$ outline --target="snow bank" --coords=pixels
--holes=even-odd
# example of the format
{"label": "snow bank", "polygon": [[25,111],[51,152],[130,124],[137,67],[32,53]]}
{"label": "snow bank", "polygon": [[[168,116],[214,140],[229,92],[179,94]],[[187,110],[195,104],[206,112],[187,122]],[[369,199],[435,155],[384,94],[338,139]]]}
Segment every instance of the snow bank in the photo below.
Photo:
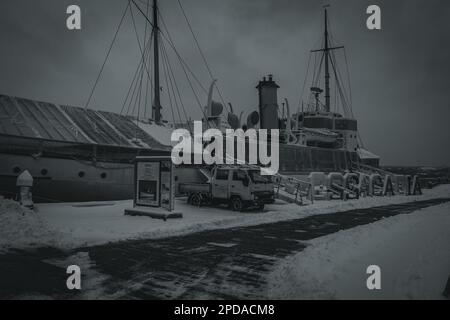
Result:
{"label": "snow bank", "polygon": [[[400,215],[368,225],[362,226],[309,241],[309,246],[302,252],[281,262],[269,277],[268,297],[278,299],[319,299],[323,298],[340,299],[440,299],[450,273],[450,204],[427,208],[408,215]],[[378,265],[381,269],[381,291],[369,291],[366,286],[367,275],[366,270],[369,265]]]}
{"label": "snow bank", "polygon": [[10,248],[23,248],[33,246],[59,246],[59,241],[58,232],[50,231],[46,221],[38,213],[20,206],[17,202],[10,200],[0,199],[0,251],[4,251]]}

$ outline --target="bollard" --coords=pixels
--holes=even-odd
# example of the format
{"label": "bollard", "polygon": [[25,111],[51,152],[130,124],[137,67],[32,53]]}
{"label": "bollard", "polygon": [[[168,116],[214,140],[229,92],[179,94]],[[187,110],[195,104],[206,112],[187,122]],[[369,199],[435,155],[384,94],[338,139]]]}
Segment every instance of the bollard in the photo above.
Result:
{"label": "bollard", "polygon": [[33,177],[31,175],[27,170],[24,170],[18,177],[16,183],[17,188],[18,186],[18,200],[21,205],[30,209],[33,209],[34,205],[32,198]]}

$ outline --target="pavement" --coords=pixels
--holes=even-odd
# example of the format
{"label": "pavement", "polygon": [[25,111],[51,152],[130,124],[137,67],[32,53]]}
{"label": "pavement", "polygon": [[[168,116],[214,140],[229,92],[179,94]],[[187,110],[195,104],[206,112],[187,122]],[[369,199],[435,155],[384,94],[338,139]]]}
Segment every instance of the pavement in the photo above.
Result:
{"label": "pavement", "polygon": [[[316,215],[305,218],[253,226],[204,231],[187,235],[160,239],[126,241],[66,251],[49,248],[42,248],[31,250],[14,250],[0,256],[0,299],[21,299],[38,298],[63,299],[264,299],[266,295],[266,276],[280,260],[302,251],[308,245],[306,241],[358,226],[372,223],[382,219],[401,214],[409,214],[420,209],[448,202],[450,197],[327,214]],[[80,265],[82,275],[82,290],[68,290],[66,286],[66,267],[72,264]]]}

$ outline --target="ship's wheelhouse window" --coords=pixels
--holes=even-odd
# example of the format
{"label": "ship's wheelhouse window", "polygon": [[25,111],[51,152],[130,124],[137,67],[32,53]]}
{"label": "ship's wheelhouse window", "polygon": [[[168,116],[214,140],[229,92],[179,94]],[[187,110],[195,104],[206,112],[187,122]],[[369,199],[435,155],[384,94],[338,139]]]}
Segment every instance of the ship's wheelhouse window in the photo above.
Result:
{"label": "ship's wheelhouse window", "polygon": [[41,170],[41,175],[46,176],[48,174],[48,170],[44,168],[44,169]]}
{"label": "ship's wheelhouse window", "polygon": [[17,174],[20,173],[21,170],[20,167],[16,166],[13,168],[13,172]]}
{"label": "ship's wheelhouse window", "polygon": [[78,174],[79,177],[82,178],[85,176],[85,172],[84,171],[80,171]]}
{"label": "ship's wheelhouse window", "polygon": [[104,171],[102,174],[101,172],[101,178],[104,179],[108,176],[107,175]]}

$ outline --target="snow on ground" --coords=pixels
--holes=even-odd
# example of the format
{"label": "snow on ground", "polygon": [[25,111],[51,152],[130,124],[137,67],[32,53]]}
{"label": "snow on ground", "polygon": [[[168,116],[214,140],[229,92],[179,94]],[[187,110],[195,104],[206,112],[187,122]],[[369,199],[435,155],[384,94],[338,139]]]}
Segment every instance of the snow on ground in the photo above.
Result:
{"label": "snow on ground", "polygon": [[[303,218],[311,215],[337,212],[355,209],[443,197],[450,197],[450,185],[443,185],[431,190],[424,190],[424,196],[403,196],[364,198],[357,200],[342,201],[338,200],[326,201],[318,201],[311,205],[305,206],[284,203],[280,201],[272,205],[266,206],[265,212],[234,212],[225,208],[203,207],[199,208],[187,205],[185,199],[177,199],[175,209],[184,214],[182,219],[157,220],[147,217],[124,216],[124,209],[132,207],[132,201],[126,201],[83,203],[37,204],[35,217],[40,223],[26,222],[24,227],[20,220],[20,210],[8,207],[8,200],[0,200],[9,219],[3,219],[0,225],[0,247],[23,246],[27,244],[34,245],[38,243],[45,245],[51,242],[56,246],[64,248],[70,248],[95,245],[130,239],[148,239],[179,235],[206,230],[255,225],[284,220]],[[18,229],[29,230],[25,232]]]}
{"label": "snow on ground", "polygon": [[[268,297],[278,299],[318,299],[322,298],[335,299],[444,299],[441,294],[444,290],[450,273],[450,203],[427,208],[408,215],[399,215],[368,225],[361,226],[309,241],[309,246],[302,252],[281,262],[269,276]],[[381,290],[369,291],[366,285],[367,277],[366,270],[369,265],[378,265],[381,269]]]}
{"label": "snow on ground", "polygon": [[0,252],[13,246],[16,248],[20,248],[32,246],[59,246],[59,243],[61,235],[56,231],[52,231],[48,226],[46,219],[40,215],[19,205],[16,201],[1,199],[0,202]]}

